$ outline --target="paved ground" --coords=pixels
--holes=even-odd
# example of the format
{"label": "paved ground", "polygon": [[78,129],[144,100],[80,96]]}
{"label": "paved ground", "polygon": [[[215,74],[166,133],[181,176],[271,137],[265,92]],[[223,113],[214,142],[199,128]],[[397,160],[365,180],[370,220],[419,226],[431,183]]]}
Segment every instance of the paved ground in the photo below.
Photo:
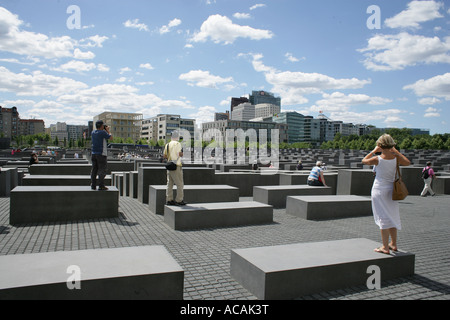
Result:
{"label": "paved ground", "polygon": [[[4,255],[67,250],[72,250],[150,245],[164,245],[185,271],[184,300],[252,300],[257,299],[229,275],[231,249],[295,243],[334,240],[360,237],[380,241],[379,232],[371,217],[350,218],[325,221],[308,221],[288,215],[284,210],[274,210],[274,223],[266,225],[186,231],[174,231],[163,222],[163,217],[151,213],[148,208],[136,199],[121,196],[120,204],[121,217],[115,219],[89,220],[70,223],[51,223],[32,225],[12,226],[8,225],[9,213],[9,198],[0,198],[0,255]],[[450,195],[440,195],[435,197],[422,198],[417,196],[410,196],[400,203],[403,230],[399,232],[399,249],[416,254],[416,275],[382,283],[382,289],[370,290],[364,286],[347,288],[300,298],[298,299],[357,299],[431,299],[446,300],[450,298]],[[240,198],[247,201],[252,198]]]}

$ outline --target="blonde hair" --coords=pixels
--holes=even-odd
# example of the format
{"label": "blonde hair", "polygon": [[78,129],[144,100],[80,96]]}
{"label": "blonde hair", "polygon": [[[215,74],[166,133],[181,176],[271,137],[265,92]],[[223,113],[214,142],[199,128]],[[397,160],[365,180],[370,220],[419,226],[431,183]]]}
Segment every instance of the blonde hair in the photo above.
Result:
{"label": "blonde hair", "polygon": [[388,134],[382,134],[384,135],[380,136],[376,143],[377,145],[383,149],[390,149],[394,147],[395,147],[396,144],[393,138]]}

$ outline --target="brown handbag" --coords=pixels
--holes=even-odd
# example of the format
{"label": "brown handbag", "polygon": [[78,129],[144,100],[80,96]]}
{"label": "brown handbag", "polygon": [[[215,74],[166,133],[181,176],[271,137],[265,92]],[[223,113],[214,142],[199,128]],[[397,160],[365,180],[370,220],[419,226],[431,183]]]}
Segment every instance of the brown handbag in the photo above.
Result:
{"label": "brown handbag", "polygon": [[398,160],[397,158],[396,172],[396,176],[395,176],[393,192],[392,196],[392,200],[396,201],[400,200],[404,200],[408,195],[409,194],[406,186],[402,179],[399,168]]}

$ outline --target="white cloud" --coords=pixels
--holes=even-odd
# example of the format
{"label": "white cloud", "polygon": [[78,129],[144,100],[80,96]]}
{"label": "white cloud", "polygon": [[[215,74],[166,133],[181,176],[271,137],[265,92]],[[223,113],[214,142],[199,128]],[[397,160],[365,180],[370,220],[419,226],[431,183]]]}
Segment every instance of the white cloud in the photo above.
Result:
{"label": "white cloud", "polygon": [[233,16],[234,18],[239,19],[247,19],[251,18],[251,15],[247,13],[242,13],[236,12],[238,13],[234,13]]}
{"label": "white cloud", "polygon": [[422,105],[432,105],[436,104],[441,103],[441,100],[438,99],[434,97],[426,97],[428,98],[423,98],[418,100],[418,103]]}
{"label": "white cloud", "polygon": [[129,28],[139,29],[137,30],[141,31],[149,31],[148,27],[146,24],[142,23],[139,22],[139,19],[136,19],[132,20],[128,20],[122,24],[126,27]]}
{"label": "white cloud", "polygon": [[150,70],[153,70],[154,68],[150,63],[146,63],[144,64],[140,64],[140,66],[138,67]]}
{"label": "white cloud", "polygon": [[107,65],[103,64],[98,64],[97,67],[98,71],[103,72],[108,72],[110,69]]}
{"label": "white cloud", "polygon": [[119,74],[125,74],[123,73],[128,72],[133,71],[128,67],[124,67],[119,70]]}
{"label": "white cloud", "polygon": [[386,123],[392,125],[392,123],[404,122],[406,121],[398,116],[387,116],[384,121]]}
{"label": "white cloud", "polygon": [[181,74],[179,77],[180,80],[187,81],[188,85],[209,88],[215,88],[219,85],[228,83],[233,82],[233,77],[224,78],[210,74],[210,71],[196,70],[192,70],[187,73]]}
{"label": "white cloud", "polygon": [[35,71],[30,74],[20,73],[17,74],[10,71],[7,68],[0,66],[0,92],[12,92],[19,96],[58,96],[62,94],[73,92],[86,88],[86,84],[72,79],[44,74],[40,71]]}
{"label": "white cloud", "polygon": [[99,48],[103,47],[103,42],[104,42],[109,39],[107,36],[102,36],[96,35],[83,39],[82,38],[79,42],[80,46],[85,47],[99,47]]}
{"label": "white cloud", "polygon": [[435,108],[430,107],[425,110],[425,112],[424,117],[428,118],[433,117],[439,117],[441,116],[439,112],[438,112],[439,110]]}
{"label": "white cloud", "polygon": [[[358,112],[346,110],[338,111],[332,111],[328,114],[329,118],[335,121],[342,121],[346,123],[361,124],[368,124],[374,121],[379,121],[384,122],[390,125],[396,123],[405,122],[399,115],[406,112],[398,109],[388,109],[386,110],[372,110],[369,112]],[[307,109],[303,112],[306,114]]]}
{"label": "white cloud", "polygon": [[263,54],[251,54],[253,59],[252,63],[255,71],[262,72],[265,74],[266,81],[274,87],[270,90],[280,95],[284,105],[303,104],[309,102],[305,95],[310,94],[321,94],[326,90],[349,89],[354,89],[361,88],[370,83],[370,80],[361,80],[356,78],[346,79],[336,79],[323,74],[286,71],[279,71],[272,67],[266,66],[262,63]]}
{"label": "white cloud", "polygon": [[266,7],[266,5],[264,4],[256,4],[249,8],[250,10],[254,10],[258,8]]}
{"label": "white cloud", "polygon": [[417,96],[428,96],[440,98],[444,98],[445,100],[450,101],[450,72],[445,74],[436,76],[426,80],[422,79],[413,84],[408,85],[403,87],[404,90],[413,90]]}
{"label": "white cloud", "polygon": [[420,63],[430,64],[435,63],[450,63],[450,37],[447,37],[444,42],[437,37],[428,37],[417,35],[413,35],[403,32],[396,35],[386,35],[378,34],[369,39],[367,48],[357,50],[364,53],[366,57],[364,64],[367,69],[377,71],[401,70],[409,66],[413,66]]}
{"label": "white cloud", "polygon": [[164,34],[169,32],[175,27],[181,24],[183,22],[180,19],[176,18],[172,20],[167,25],[162,26],[159,30],[160,34]]}
{"label": "white cloud", "polygon": [[82,61],[72,60],[56,68],[52,68],[52,70],[66,72],[87,72],[96,69],[97,66],[93,63],[86,63]]}
{"label": "white cloud", "polygon": [[4,51],[27,56],[41,56],[49,59],[67,57],[73,57],[74,48],[77,42],[68,36],[54,37],[50,38],[43,34],[20,30],[20,26],[23,25],[23,21],[19,20],[18,16],[14,14],[2,7],[0,7],[0,51]]}
{"label": "white cloud", "polygon": [[343,93],[339,92],[334,92],[331,94],[323,93],[323,99],[316,101],[315,105],[310,108],[311,111],[322,111],[326,112],[333,111],[344,111],[349,110],[351,106],[362,105],[383,105],[392,102],[392,100],[386,98],[378,97],[371,97],[367,95],[363,94],[351,94],[347,95]]}
{"label": "white cloud", "polygon": [[88,60],[86,59],[91,59],[95,58],[95,54],[94,53],[90,51],[86,52],[82,52],[80,49],[76,48],[74,51],[74,58],[77,59],[83,59]]}
{"label": "white cloud", "polygon": [[195,119],[196,119],[196,125],[201,127],[201,124],[206,122],[210,122],[214,121],[214,115],[217,111],[214,107],[210,106],[204,106],[197,109],[199,110],[195,113],[189,114],[188,117]]}
{"label": "white cloud", "polygon": [[402,28],[407,27],[416,28],[420,28],[420,23],[433,20],[437,18],[441,18],[444,16],[440,14],[439,10],[443,7],[443,3],[432,1],[413,1],[408,4],[408,8],[395,16],[391,18],[385,19],[385,25],[390,28]]}
{"label": "white cloud", "polygon": [[300,59],[293,56],[293,54],[288,52],[288,53],[285,54],[286,59],[291,62],[299,62],[301,60],[305,60],[305,58],[303,57]]}
{"label": "white cloud", "polygon": [[247,38],[253,40],[271,39],[273,37],[273,33],[269,30],[255,29],[248,26],[243,26],[235,24],[227,17],[216,14],[209,16],[207,20],[203,22],[199,32],[196,32],[190,40],[194,42],[204,42],[210,39],[216,43],[232,44],[237,38]]}

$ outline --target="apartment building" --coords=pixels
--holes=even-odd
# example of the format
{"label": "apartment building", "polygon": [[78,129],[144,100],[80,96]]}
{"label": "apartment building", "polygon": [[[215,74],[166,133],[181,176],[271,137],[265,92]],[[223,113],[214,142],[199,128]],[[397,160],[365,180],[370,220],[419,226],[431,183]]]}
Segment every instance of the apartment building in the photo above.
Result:
{"label": "apartment building", "polygon": [[182,129],[190,132],[192,138],[194,138],[195,123],[195,119],[182,118],[180,115],[168,114],[160,114],[154,117],[142,120],[142,124],[141,133],[140,137],[148,140],[148,141],[152,140],[155,142],[162,140],[168,141],[171,139],[171,135],[173,131]]}
{"label": "apartment building", "polygon": [[101,120],[105,123],[110,127],[110,132],[114,138],[121,138],[125,140],[130,138],[134,141],[140,140],[141,134],[141,127],[143,119],[143,114],[134,113],[130,113],[112,112],[108,111],[95,116],[93,120],[94,126],[97,121]]}

